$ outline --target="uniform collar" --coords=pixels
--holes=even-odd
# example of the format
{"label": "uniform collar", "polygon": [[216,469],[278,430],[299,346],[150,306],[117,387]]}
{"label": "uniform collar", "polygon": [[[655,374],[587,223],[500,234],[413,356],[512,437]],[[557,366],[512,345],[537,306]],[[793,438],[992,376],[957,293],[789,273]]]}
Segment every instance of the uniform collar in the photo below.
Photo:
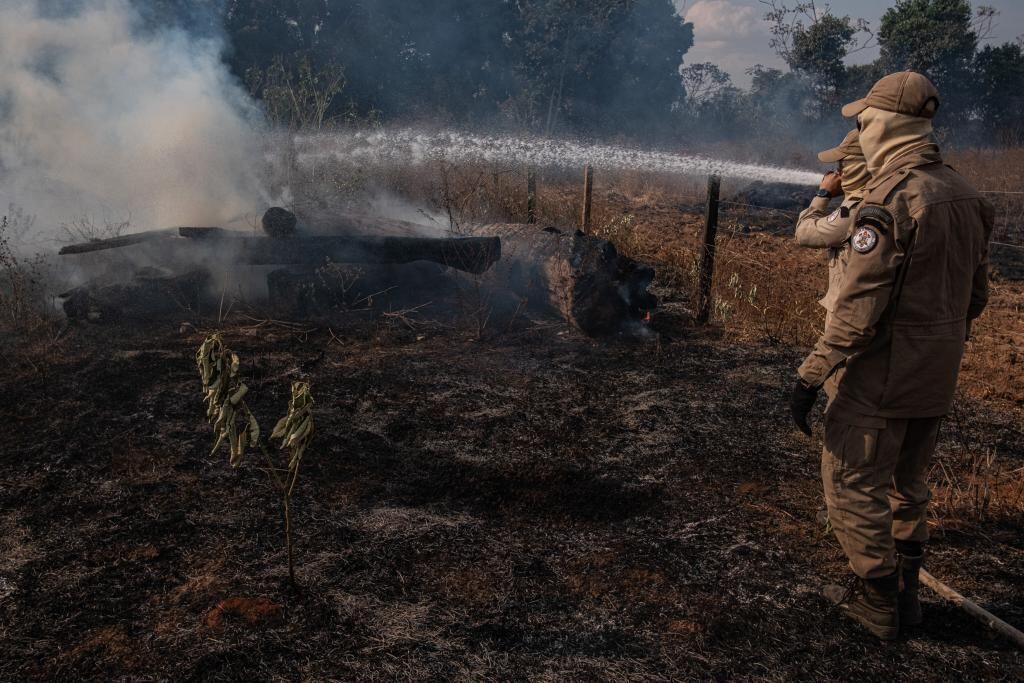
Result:
{"label": "uniform collar", "polygon": [[887,164],[868,186],[868,190],[878,187],[895,174],[903,171],[943,162],[942,156],[937,146],[933,144],[924,148],[899,157]]}
{"label": "uniform collar", "polygon": [[937,163],[942,163],[943,159],[937,145],[931,144],[924,148],[912,152],[903,156],[898,157],[885,166],[879,174],[879,178],[884,178],[899,170],[910,169],[932,164]]}

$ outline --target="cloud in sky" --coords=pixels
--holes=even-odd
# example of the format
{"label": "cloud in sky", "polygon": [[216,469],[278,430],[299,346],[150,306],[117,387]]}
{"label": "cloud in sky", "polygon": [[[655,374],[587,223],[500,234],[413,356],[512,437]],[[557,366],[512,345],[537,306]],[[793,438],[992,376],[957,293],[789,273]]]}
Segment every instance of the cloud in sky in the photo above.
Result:
{"label": "cloud in sky", "polygon": [[686,13],[686,19],[694,24],[697,41],[704,43],[720,43],[732,41],[738,38],[748,37],[761,31],[761,18],[753,7],[740,5],[728,0],[699,0]]}
{"label": "cloud in sky", "polygon": [[695,44],[685,56],[685,63],[713,62],[731,74],[735,83],[748,86],[750,78],[745,75],[746,69],[756,64],[779,66],[779,61],[768,47],[770,36],[760,9],[745,3],[732,0],[700,0],[692,5],[677,0],[677,7],[686,20],[693,23]]}

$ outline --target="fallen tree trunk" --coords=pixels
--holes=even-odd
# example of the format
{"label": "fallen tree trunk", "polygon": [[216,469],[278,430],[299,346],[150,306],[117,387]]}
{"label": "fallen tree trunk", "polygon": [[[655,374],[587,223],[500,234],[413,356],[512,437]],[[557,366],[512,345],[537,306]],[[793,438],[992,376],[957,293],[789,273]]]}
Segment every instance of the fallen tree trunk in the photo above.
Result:
{"label": "fallen tree trunk", "polygon": [[[211,227],[182,227],[177,230],[181,238],[162,239],[153,254],[169,262],[178,262],[192,258],[195,262],[212,261],[245,265],[321,265],[329,262],[340,263],[402,264],[417,261],[429,261],[469,273],[478,274],[485,272],[501,257],[501,241],[496,237],[438,238],[395,236],[377,237],[361,235],[299,235],[278,239]],[[165,231],[128,236],[134,241],[124,243],[125,238],[103,240],[65,247],[60,254],[77,254],[121,247],[128,244],[149,243],[158,238],[167,236]]]}
{"label": "fallen tree trunk", "polygon": [[[149,262],[182,270],[201,265],[218,270],[230,265],[285,266],[267,280],[272,300],[319,309],[335,304],[353,305],[349,298],[369,297],[379,291],[390,291],[400,284],[412,293],[422,293],[428,282],[436,294],[442,294],[443,274],[421,269],[399,272],[388,267],[416,263],[426,268],[430,262],[475,275],[493,270],[484,281],[473,280],[471,289],[486,287],[521,306],[523,302],[533,309],[556,313],[584,333],[596,336],[643,329],[638,323],[657,305],[657,298],[647,290],[654,278],[654,269],[621,255],[610,242],[588,235],[528,224],[493,224],[482,227],[473,238],[438,238],[414,236],[417,226],[400,222],[341,214],[329,217],[336,229],[379,231],[387,234],[289,234],[283,222],[275,237],[211,227],[182,227],[170,238],[165,231],[128,236]],[[125,246],[124,237],[65,247],[62,254],[83,253]],[[380,285],[377,291],[352,292],[353,273],[343,270],[324,270],[346,264],[379,265],[369,273],[361,273],[359,289]],[[282,209],[274,211],[282,220],[292,215]]]}
{"label": "fallen tree trunk", "polygon": [[443,307],[442,301],[454,294],[455,282],[451,272],[434,263],[419,261],[408,264],[331,264],[323,267],[289,266],[267,273],[266,282],[269,302],[275,309],[291,315],[320,317],[362,309],[390,310],[415,307],[432,302],[434,311]]}
{"label": "fallen tree trunk", "polygon": [[489,269],[501,256],[501,241],[493,237],[447,238],[344,236],[309,235],[280,239],[260,237],[238,236],[232,231],[212,228],[180,228],[182,235],[224,251],[237,262],[252,265],[314,265],[329,262],[346,263],[401,264],[417,261],[429,261],[474,274],[482,273]]}
{"label": "fallen tree trunk", "polygon": [[140,232],[111,238],[91,240],[87,242],[65,246],[58,251],[59,255],[69,255],[86,253],[124,247],[160,239],[172,238],[178,234],[178,229],[171,229]]}
{"label": "fallen tree trunk", "polygon": [[529,224],[494,224],[483,226],[477,233],[501,237],[503,257],[496,268],[495,278],[524,298],[531,307],[557,312],[571,324],[589,335],[605,335],[625,331],[633,331],[646,314],[657,306],[657,298],[647,290],[655,275],[654,269],[620,254],[610,242],[578,232],[564,232],[554,228],[542,228]]}

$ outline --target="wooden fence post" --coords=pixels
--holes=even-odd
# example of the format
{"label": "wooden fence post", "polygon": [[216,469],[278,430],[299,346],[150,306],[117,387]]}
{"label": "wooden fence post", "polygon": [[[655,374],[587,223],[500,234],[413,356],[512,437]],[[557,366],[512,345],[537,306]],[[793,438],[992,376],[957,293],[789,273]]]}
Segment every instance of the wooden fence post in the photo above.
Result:
{"label": "wooden fence post", "polygon": [[584,171],[584,192],[581,228],[583,233],[589,234],[591,230],[592,202],[593,180],[593,169],[590,164],[586,164]]}
{"label": "wooden fence post", "polygon": [[708,180],[706,219],[703,237],[703,248],[700,256],[699,269],[697,313],[697,321],[701,324],[707,323],[711,317],[712,299],[712,289],[719,207],[720,181],[719,176],[711,175]]}
{"label": "wooden fence post", "polygon": [[536,223],[536,174],[533,168],[527,169],[527,223]]}

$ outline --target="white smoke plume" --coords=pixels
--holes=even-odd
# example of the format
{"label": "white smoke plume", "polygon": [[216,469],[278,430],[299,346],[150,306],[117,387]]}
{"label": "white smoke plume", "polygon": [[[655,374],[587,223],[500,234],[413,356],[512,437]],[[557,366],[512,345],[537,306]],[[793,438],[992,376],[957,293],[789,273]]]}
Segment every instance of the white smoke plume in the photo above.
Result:
{"label": "white smoke plume", "polygon": [[11,202],[38,216],[32,238],[38,242],[55,237],[59,225],[82,217],[119,221],[130,218],[133,231],[180,225],[225,225],[265,205],[258,180],[260,113],[221,62],[219,40],[193,38],[180,29],[143,30],[138,15],[125,0],[85,0],[66,13],[54,14],[49,7],[68,3],[43,3],[39,0],[1,0],[0,5],[0,212]]}

